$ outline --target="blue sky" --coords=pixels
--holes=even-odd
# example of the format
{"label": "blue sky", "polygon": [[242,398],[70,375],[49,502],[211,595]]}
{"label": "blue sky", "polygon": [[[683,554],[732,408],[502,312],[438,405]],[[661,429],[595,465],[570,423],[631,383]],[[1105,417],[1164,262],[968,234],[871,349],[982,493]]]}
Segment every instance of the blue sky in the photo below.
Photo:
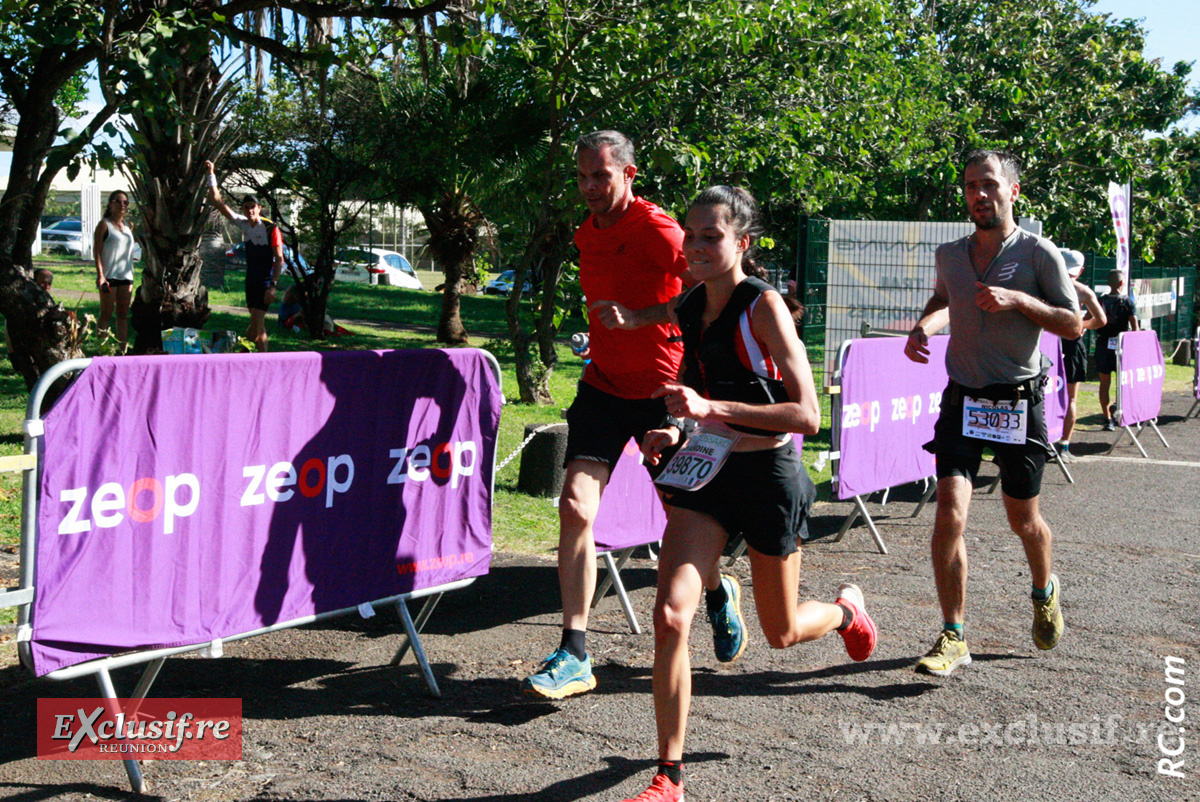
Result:
{"label": "blue sky", "polygon": [[[1089,10],[1093,13],[1109,13],[1118,18],[1128,18],[1141,21],[1146,32],[1145,53],[1148,57],[1162,57],[1164,69],[1170,70],[1177,61],[1200,62],[1200,4],[1195,0],[1098,0]],[[1200,88],[1200,63],[1194,63],[1190,81],[1194,88]],[[1192,120],[1191,128],[1196,128],[1196,121]]]}

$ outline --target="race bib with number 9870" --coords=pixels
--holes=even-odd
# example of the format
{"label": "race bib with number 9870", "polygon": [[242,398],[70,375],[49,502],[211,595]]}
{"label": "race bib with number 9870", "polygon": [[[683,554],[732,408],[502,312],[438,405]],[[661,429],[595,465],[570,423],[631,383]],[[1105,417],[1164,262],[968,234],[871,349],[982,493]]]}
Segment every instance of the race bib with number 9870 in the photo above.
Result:
{"label": "race bib with number 9870", "polygon": [[696,490],[710,482],[724,464],[737,439],[736,433],[718,434],[708,431],[701,425],[693,433],[684,445],[668,463],[655,481],[657,485],[669,490]]}

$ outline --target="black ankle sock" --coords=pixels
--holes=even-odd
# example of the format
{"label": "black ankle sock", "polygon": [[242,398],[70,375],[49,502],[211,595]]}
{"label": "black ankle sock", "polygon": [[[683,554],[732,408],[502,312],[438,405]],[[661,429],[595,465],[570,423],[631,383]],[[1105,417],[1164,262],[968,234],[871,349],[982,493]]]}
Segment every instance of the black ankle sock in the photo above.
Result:
{"label": "black ankle sock", "polygon": [[671,782],[678,786],[682,781],[682,761],[673,761],[659,760],[657,766],[657,774],[665,774]]}
{"label": "black ankle sock", "polygon": [[705,595],[707,611],[712,612],[718,610],[726,604],[728,600],[728,595],[725,588],[724,582],[721,582],[715,590],[706,590]]}
{"label": "black ankle sock", "polygon": [[564,629],[560,644],[560,648],[565,650],[578,659],[582,660],[586,658],[586,631],[582,630]]}
{"label": "black ankle sock", "polygon": [[854,613],[852,609],[846,605],[834,602],[843,612],[843,621],[841,625],[837,627],[837,631],[844,631],[850,626],[851,626],[854,620]]}

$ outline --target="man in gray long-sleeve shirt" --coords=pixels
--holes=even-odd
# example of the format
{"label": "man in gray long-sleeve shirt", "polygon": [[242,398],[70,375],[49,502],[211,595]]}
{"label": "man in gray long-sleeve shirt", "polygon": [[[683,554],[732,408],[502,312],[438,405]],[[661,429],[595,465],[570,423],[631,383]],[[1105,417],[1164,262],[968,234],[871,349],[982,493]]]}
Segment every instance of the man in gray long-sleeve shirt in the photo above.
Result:
{"label": "man in gray long-sleeve shirt", "polygon": [[1044,416],[1042,367],[1039,342],[1043,328],[1062,337],[1078,338],[1082,330],[1076,293],[1057,248],[1047,240],[1017,228],[1012,206],[1020,191],[1018,161],[1002,151],[976,151],[968,155],[964,172],[964,193],[968,212],[977,229],[971,236],[940,246],[936,254],[937,278],[934,293],[907,342],[906,355],[915,362],[928,362],[927,338],[948,308],[952,332],[945,357],[950,382],[944,394],[933,442],[925,446],[937,456],[937,510],[931,546],[934,572],[944,623],[934,647],[917,662],[916,671],[944,676],[971,662],[963,631],[967,568],[964,534],[975,476],[985,447],[992,449],[1000,469],[1003,499],[1009,524],[1022,541],[1031,572],[1034,609],[1033,640],[1040,650],[1054,648],[1063,630],[1058,579],[1052,572],[1052,535],[1038,508],[1043,467],[1050,452]]}

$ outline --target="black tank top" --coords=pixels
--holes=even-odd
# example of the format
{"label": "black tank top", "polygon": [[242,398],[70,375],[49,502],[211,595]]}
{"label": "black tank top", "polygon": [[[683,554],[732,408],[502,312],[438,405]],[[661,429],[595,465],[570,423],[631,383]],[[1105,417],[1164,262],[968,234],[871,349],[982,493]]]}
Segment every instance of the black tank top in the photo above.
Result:
{"label": "black tank top", "polygon": [[[686,293],[677,306],[676,313],[685,349],[683,383],[712,399],[759,404],[782,403],[790,400],[783,381],[758,375],[742,363],[736,351],[736,337],[740,317],[764,291],[774,288],[756,277],[748,277],[735,287],[729,300],[716,319],[704,328],[702,318],[706,303],[706,288],[702,282]],[[727,424],[734,430],[758,435],[775,436],[785,433],[735,424]]]}

